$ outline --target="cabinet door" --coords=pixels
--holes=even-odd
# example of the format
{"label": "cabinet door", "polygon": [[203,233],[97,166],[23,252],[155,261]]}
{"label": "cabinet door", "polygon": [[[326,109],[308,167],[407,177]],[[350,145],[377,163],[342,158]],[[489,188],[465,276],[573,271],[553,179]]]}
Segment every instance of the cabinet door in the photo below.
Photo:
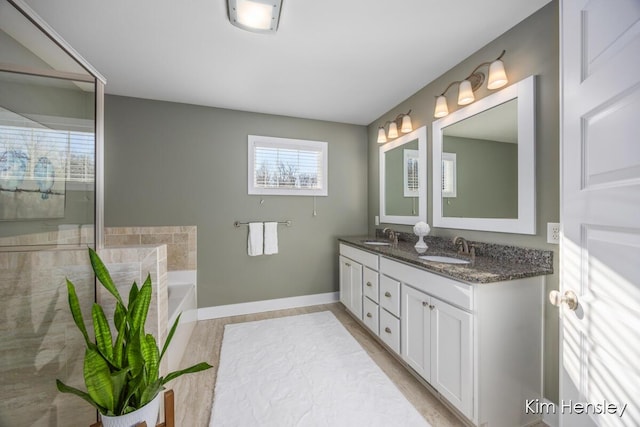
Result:
{"label": "cabinet door", "polygon": [[431,305],[435,307],[431,312],[431,383],[445,398],[470,419],[473,419],[473,379],[472,372],[473,366],[472,317],[470,313],[454,307],[435,298],[431,298]]}
{"label": "cabinet door", "polygon": [[429,382],[431,382],[431,340],[430,336],[431,332],[431,321],[430,298],[429,296],[402,283],[401,295],[402,303],[401,329],[402,333],[401,346],[401,354],[403,359],[420,375]]}
{"label": "cabinet door", "polygon": [[360,319],[362,319],[362,265],[345,257],[340,256],[340,300],[348,309]]}

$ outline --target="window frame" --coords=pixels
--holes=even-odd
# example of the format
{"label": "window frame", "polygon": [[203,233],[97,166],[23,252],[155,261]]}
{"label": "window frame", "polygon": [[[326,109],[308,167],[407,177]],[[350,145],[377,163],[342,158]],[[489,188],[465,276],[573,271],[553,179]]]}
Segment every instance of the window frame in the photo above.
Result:
{"label": "window frame", "polygon": [[[254,135],[248,135],[248,195],[282,195],[305,196],[328,196],[328,143],[323,141],[306,140],[275,137]],[[321,175],[321,188],[316,189],[302,188],[268,188],[255,186],[255,150],[257,146],[264,147],[305,150],[321,153],[322,158],[319,171]]]}

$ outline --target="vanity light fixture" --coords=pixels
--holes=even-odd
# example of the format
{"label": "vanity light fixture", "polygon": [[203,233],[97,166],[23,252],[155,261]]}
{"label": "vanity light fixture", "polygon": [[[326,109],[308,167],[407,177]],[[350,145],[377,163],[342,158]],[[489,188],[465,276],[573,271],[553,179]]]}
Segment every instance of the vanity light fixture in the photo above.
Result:
{"label": "vanity light fixture", "polygon": [[434,114],[434,118],[439,118],[444,117],[449,114],[445,93],[454,85],[458,84],[459,88],[458,93],[458,105],[467,105],[474,102],[475,98],[473,92],[483,85],[485,78],[485,74],[479,71],[480,68],[488,65],[489,73],[487,83],[487,88],[491,90],[497,89],[502,87],[508,83],[508,81],[504,67],[504,64],[501,59],[506,52],[504,49],[499,57],[491,62],[484,62],[477,66],[466,79],[450,83],[444,91],[440,95],[436,97],[436,102]]}
{"label": "vanity light fixture", "polygon": [[248,31],[260,33],[275,33],[278,29],[282,0],[227,0],[229,20],[233,25]]}
{"label": "vanity light fixture", "polygon": [[[377,143],[386,143],[389,139],[393,139],[399,136],[398,128],[400,129],[400,133],[407,133],[413,131],[412,123],[410,117],[411,109],[406,113],[399,114],[393,121],[388,121],[383,125],[378,127],[378,132]],[[388,123],[389,127],[388,132],[385,133],[385,127]]]}

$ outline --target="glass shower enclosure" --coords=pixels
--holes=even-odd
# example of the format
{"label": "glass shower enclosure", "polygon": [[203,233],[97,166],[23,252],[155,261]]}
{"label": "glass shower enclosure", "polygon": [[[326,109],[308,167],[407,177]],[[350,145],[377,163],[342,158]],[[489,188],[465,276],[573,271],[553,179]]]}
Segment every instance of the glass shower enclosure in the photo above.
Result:
{"label": "glass shower enclosure", "polygon": [[87,247],[102,247],[102,115],[105,80],[21,0],[0,0],[0,361],[0,426],[87,426],[96,421],[96,411],[77,397],[57,392],[55,382],[56,378],[82,389],[83,338],[73,323],[67,304],[66,278],[70,279],[76,286],[87,325],[91,325],[90,310],[95,298],[95,280],[88,260]]}

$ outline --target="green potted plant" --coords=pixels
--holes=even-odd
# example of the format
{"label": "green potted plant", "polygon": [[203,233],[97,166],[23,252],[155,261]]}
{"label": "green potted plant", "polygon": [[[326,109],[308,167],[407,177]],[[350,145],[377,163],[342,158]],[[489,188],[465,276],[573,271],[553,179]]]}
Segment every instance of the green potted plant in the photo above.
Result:
{"label": "green potted plant", "polygon": [[83,371],[87,392],[69,386],[56,379],[58,391],[75,394],[85,400],[101,413],[103,426],[131,427],[144,420],[150,426],[155,426],[158,417],[160,393],[166,383],[184,374],[197,372],[212,368],[208,363],[202,362],[188,368],[170,373],[163,377],[159,377],[159,366],[178,325],[180,315],[172,326],[161,352],[152,334],[146,334],[144,328],[151,300],[152,288],[150,275],[139,289],[135,281],[131,286],[127,305],[122,299],[106,267],[96,252],[89,247],[89,256],[94,273],[104,288],[116,298],[116,305],[113,317],[114,322],[115,340],[102,307],[94,302],[92,309],[92,318],[95,336],[95,342],[90,339],[82,315],[79,302],[74,285],[67,279],[68,298],[72,316],[86,343]]}

